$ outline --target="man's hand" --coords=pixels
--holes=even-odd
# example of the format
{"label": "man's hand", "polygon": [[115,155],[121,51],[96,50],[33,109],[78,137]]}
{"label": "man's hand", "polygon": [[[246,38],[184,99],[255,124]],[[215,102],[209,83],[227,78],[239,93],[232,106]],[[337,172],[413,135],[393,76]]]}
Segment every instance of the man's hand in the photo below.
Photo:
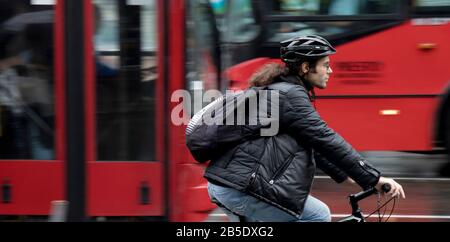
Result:
{"label": "man's hand", "polygon": [[384,177],[380,177],[380,178],[376,186],[376,188],[378,191],[382,191],[382,189],[381,188],[383,184],[389,184],[391,187],[391,189],[387,194],[393,197],[400,197],[400,195],[403,199],[406,198],[404,191],[401,185],[395,181],[393,179]]}
{"label": "man's hand", "polygon": [[355,181],[349,177],[347,177],[346,182],[352,185],[357,185]]}

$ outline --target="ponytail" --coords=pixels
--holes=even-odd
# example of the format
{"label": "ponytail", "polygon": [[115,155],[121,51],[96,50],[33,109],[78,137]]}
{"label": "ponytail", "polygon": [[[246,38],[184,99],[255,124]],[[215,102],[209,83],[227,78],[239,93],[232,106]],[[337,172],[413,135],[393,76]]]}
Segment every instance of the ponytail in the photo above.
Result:
{"label": "ponytail", "polygon": [[289,73],[289,68],[287,67],[283,64],[274,63],[270,63],[265,65],[254,74],[250,77],[249,83],[251,87],[257,87],[266,86],[274,82],[274,80],[283,75],[288,75]]}

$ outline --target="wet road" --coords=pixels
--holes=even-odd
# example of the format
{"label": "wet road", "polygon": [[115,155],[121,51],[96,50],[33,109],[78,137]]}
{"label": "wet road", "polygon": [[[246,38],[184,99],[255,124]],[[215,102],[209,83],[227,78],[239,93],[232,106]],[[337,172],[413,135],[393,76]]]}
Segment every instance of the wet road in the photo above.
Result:
{"label": "wet road", "polygon": [[[388,221],[445,221],[450,222],[450,179],[423,179],[405,178],[396,180],[403,186],[407,197],[404,199],[397,199],[392,215]],[[333,220],[337,220],[351,213],[351,209],[348,203],[347,196],[349,194],[359,192],[359,188],[351,185],[338,185],[329,179],[319,178],[314,182],[312,194],[326,203],[332,212]],[[375,195],[362,201],[359,205],[366,216],[376,210],[377,204],[377,196]],[[392,201],[386,207],[386,212],[380,211],[385,214],[383,221],[388,217],[393,207]],[[376,213],[371,219],[377,219]],[[382,201],[386,201],[386,198],[381,198]]]}
{"label": "wet road", "polygon": [[[367,160],[381,171],[383,176],[392,177],[403,186],[406,194],[406,199],[397,199],[395,205],[393,212],[389,220],[390,222],[399,221],[415,222],[416,221],[424,222],[441,221],[450,222],[450,178],[439,177],[439,168],[447,162],[446,156],[442,154],[419,154],[400,152],[366,152],[362,153]],[[356,193],[360,191],[359,187],[348,184],[337,184],[322,173],[318,172],[312,188],[312,195],[325,202],[331,208],[333,222],[351,213],[351,209],[348,203],[347,196],[352,193]],[[366,216],[376,209],[378,197],[375,195],[362,201],[359,205]],[[218,208],[208,219],[208,221],[226,221],[226,217]],[[385,211],[384,221],[389,215],[393,206],[392,201],[381,212]],[[369,219],[374,220],[378,220],[376,213]],[[381,197],[381,202],[387,200]]]}

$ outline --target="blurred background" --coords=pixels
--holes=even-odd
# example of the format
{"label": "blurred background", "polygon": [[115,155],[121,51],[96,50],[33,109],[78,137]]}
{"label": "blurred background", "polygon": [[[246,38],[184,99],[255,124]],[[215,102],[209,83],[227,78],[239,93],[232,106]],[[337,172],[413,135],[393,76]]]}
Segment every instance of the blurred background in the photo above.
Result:
{"label": "blurred background", "polygon": [[[450,0],[122,0],[0,0],[0,221],[227,221],[226,215],[209,201],[203,176],[204,165],[195,162],[185,145],[185,126],[174,123],[171,117],[177,105],[191,103],[208,90],[245,89],[250,75],[266,63],[279,62],[279,42],[298,35],[318,34],[329,40],[338,50],[331,58],[332,75],[327,89],[318,91],[315,105],[323,119],[387,176],[397,178],[407,192],[407,199],[397,202],[390,221],[450,221],[450,66],[448,59],[450,52]],[[336,184],[318,170],[312,193],[330,206],[334,220],[351,212],[346,196],[359,190],[355,187]],[[363,211],[369,213],[378,205],[375,197],[363,202]],[[182,99],[173,98],[172,94],[179,89],[187,91]],[[190,118],[195,110],[187,109],[177,114]]]}

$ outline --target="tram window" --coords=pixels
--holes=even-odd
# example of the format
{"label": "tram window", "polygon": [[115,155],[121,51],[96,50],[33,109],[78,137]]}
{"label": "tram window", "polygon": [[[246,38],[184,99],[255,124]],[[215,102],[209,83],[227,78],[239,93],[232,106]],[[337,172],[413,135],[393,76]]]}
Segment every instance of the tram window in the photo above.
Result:
{"label": "tram window", "polygon": [[54,11],[52,5],[31,5],[29,0],[6,1],[0,0],[0,159],[28,159],[49,160],[54,159],[54,141],[55,135],[54,120],[55,120],[53,67],[53,18]]}
{"label": "tram window", "polygon": [[139,2],[115,0],[95,0],[96,32],[95,40],[96,88],[96,127],[97,149],[97,160],[104,161],[155,161],[156,157],[155,150],[155,125],[156,113],[155,84],[158,77],[157,72],[157,43],[156,0]]}
{"label": "tram window", "polygon": [[211,19],[214,18],[214,15],[208,1],[198,0],[188,2],[186,14],[186,49],[186,86],[190,92],[215,89],[219,89],[218,76],[219,62],[220,62],[218,54],[218,37],[214,29],[215,27]]}

